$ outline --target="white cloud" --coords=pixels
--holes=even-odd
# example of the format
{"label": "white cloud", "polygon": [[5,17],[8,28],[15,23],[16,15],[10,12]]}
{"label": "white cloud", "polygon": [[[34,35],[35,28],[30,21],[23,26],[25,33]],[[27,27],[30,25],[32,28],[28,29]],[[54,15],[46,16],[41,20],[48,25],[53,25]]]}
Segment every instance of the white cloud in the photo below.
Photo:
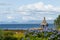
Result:
{"label": "white cloud", "polygon": [[46,20],[54,20],[54,18],[52,17],[46,17]]}
{"label": "white cloud", "polygon": [[13,19],[13,17],[11,16],[7,16],[7,19]]}
{"label": "white cloud", "polygon": [[20,6],[19,9],[21,11],[29,11],[36,10],[40,11],[38,10],[47,11],[58,11],[58,9],[60,13],[60,8],[56,7],[54,7],[54,6],[50,4],[46,5],[42,2],[38,2],[38,3],[31,4]]}
{"label": "white cloud", "polygon": [[[0,13],[3,13],[1,14],[2,16],[0,17],[3,20],[5,18],[3,18],[4,15],[4,17],[7,16],[8,21],[14,21],[15,20],[15,21],[19,21],[20,22],[21,21],[22,22],[22,21],[30,21],[30,20],[43,20],[43,17],[46,17],[46,20],[54,20],[57,16],[56,14],[59,14],[60,13],[60,7],[56,7],[52,5],[51,4],[45,5],[43,2],[33,3],[33,4],[24,5],[19,7],[17,10],[9,10],[9,11],[0,12]],[[56,12],[59,12],[59,13]],[[5,14],[4,13],[5,13]],[[1,17],[2,17],[2,18]]]}
{"label": "white cloud", "polygon": [[[55,16],[54,18],[54,14],[56,14],[56,12],[59,12],[58,15],[60,12],[60,7],[56,7],[50,4],[46,5],[42,2],[37,2],[39,3],[35,3],[26,5],[20,6],[18,10],[20,13],[20,14],[23,13],[21,14],[26,15],[21,17],[23,18],[21,19],[26,20],[42,20],[43,17],[46,17],[48,21],[49,20],[54,20]],[[53,14],[53,16],[50,15]],[[29,16],[26,16],[27,14]],[[32,18],[32,16],[33,16],[33,17]],[[48,18],[48,16],[49,16],[49,17]]]}
{"label": "white cloud", "polygon": [[37,20],[37,18],[29,16],[25,16],[21,18],[24,20],[28,20],[26,21],[31,20]]}

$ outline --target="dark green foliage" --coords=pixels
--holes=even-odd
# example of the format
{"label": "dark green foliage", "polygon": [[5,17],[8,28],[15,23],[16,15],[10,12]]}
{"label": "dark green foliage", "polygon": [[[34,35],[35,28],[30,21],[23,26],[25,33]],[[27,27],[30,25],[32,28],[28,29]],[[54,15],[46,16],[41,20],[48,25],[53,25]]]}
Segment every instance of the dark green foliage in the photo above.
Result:
{"label": "dark green foliage", "polygon": [[22,38],[21,36],[20,40],[24,40],[23,36]]}
{"label": "dark green foliage", "polygon": [[26,34],[25,36],[26,38],[29,37],[29,34]]}
{"label": "dark green foliage", "polygon": [[0,30],[0,40],[3,40],[4,38],[4,34],[3,30]]}
{"label": "dark green foliage", "polygon": [[8,36],[3,39],[5,40],[17,40],[17,38],[12,37]]}
{"label": "dark green foliage", "polygon": [[60,30],[60,14],[54,21],[54,25],[55,24],[57,30]]}
{"label": "dark green foliage", "polygon": [[41,34],[38,33],[37,36],[39,39],[41,36]]}
{"label": "dark green foliage", "polygon": [[60,14],[54,21],[54,23],[56,26],[60,26]]}

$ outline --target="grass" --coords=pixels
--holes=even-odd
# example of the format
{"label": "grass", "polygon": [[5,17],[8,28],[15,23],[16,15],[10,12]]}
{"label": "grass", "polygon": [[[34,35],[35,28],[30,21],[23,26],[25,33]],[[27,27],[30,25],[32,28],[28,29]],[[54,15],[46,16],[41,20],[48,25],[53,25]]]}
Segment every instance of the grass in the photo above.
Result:
{"label": "grass", "polygon": [[18,32],[20,33],[17,33],[13,34],[13,37],[19,38],[24,37],[24,33]]}

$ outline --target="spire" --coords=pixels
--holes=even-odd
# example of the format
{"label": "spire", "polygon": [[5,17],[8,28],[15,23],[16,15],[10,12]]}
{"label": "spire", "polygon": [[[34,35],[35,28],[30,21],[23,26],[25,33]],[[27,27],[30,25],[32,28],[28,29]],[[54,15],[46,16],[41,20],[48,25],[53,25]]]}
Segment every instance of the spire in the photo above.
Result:
{"label": "spire", "polygon": [[45,16],[44,19],[45,21]]}

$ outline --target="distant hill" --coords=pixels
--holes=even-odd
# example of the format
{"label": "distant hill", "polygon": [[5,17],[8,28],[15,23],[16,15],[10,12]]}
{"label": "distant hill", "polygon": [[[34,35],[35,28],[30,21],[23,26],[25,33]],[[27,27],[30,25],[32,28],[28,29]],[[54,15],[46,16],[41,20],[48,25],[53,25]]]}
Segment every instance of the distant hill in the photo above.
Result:
{"label": "distant hill", "polygon": [[[0,22],[0,24],[39,24],[43,21],[41,20],[29,20],[31,21],[23,22],[18,22],[14,21],[10,22],[2,22],[4,21]],[[47,23],[52,24],[55,22],[52,20],[47,20]]]}
{"label": "distant hill", "polygon": [[[43,21],[41,20],[32,20],[27,23],[32,23],[39,24]],[[52,20],[47,20],[47,23],[52,24],[55,22]]]}

